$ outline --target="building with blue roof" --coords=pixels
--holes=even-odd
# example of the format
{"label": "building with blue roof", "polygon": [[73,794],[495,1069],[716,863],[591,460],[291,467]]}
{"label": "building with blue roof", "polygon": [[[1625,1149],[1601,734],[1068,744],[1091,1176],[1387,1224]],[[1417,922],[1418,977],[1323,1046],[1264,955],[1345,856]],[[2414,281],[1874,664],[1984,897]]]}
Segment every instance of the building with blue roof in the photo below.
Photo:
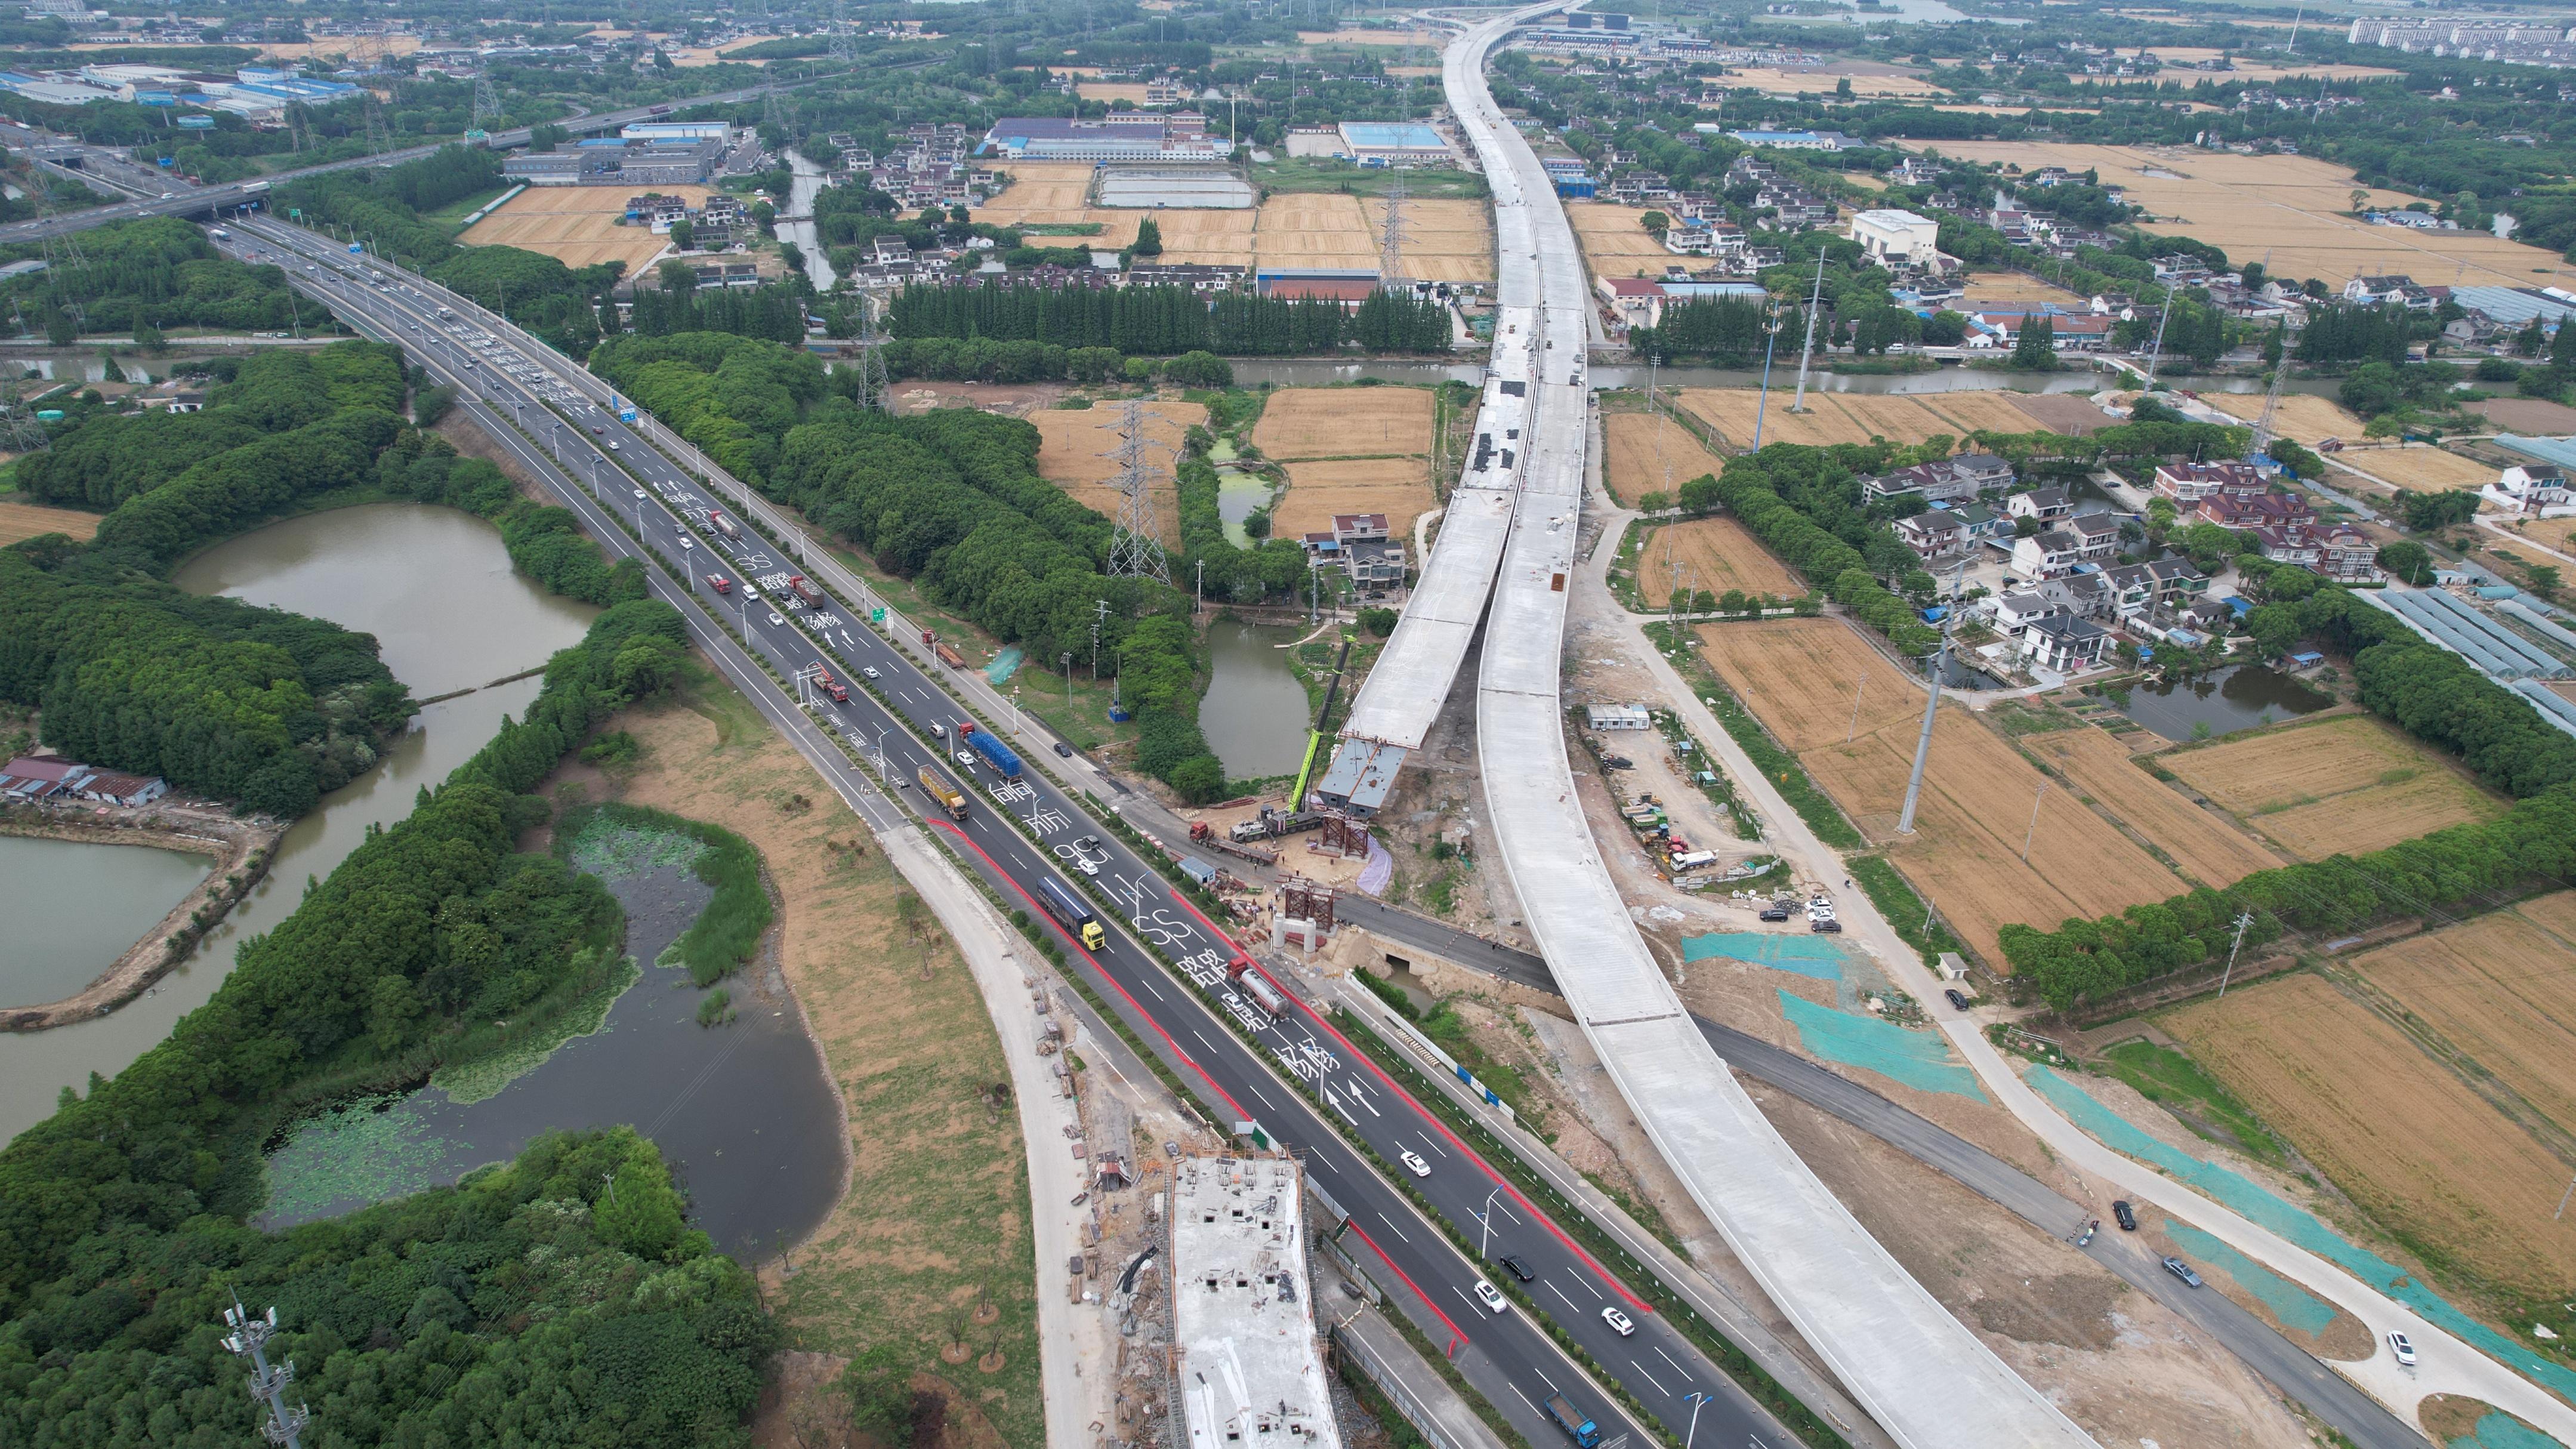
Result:
{"label": "building with blue roof", "polygon": [[1359,164],[1400,165],[1446,164],[1454,159],[1454,151],[1446,139],[1430,125],[1412,122],[1344,122],[1338,127],[1350,157]]}

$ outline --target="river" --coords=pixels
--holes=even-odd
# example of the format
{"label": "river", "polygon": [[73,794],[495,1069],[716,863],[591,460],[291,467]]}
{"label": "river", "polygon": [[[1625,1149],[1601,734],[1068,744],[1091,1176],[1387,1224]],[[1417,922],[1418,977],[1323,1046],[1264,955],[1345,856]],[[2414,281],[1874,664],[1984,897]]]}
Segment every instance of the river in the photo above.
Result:
{"label": "river", "polygon": [[817,292],[828,293],[838,278],[827,258],[812,218],[814,199],[825,186],[826,171],[797,151],[790,149],[784,153],[791,169],[791,186],[786,208],[774,223],[777,238],[797,245],[805,259],[807,274]]}
{"label": "river", "polygon": [[[464,514],[414,505],[376,505],[308,515],[218,545],[183,567],[176,579],[183,587],[311,613],[378,635],[387,665],[417,696],[426,697],[528,670],[581,636],[594,610],[549,596],[511,571],[496,529]],[[375,769],[329,796],[287,833],[268,877],[208,936],[191,959],[165,976],[151,992],[100,1020],[38,1033],[0,1035],[0,1138],[11,1137],[51,1113],[62,1086],[84,1084],[92,1071],[111,1076],[167,1036],[179,1016],[208,999],[230,969],[240,940],[271,929],[300,902],[305,879],[325,876],[375,827],[408,816],[420,787],[436,784],[492,737],[504,716],[522,713],[541,685],[533,678],[471,693],[424,709]]]}

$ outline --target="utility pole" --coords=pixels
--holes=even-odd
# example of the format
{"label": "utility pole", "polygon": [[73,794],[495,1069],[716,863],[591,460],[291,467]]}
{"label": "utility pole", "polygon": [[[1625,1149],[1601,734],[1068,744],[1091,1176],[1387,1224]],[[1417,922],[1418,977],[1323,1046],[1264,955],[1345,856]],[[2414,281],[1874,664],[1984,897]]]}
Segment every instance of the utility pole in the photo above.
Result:
{"label": "utility pole", "polygon": [[264,1353],[265,1342],[277,1331],[276,1312],[273,1305],[263,1317],[253,1317],[237,1302],[223,1313],[226,1324],[234,1331],[221,1341],[226,1349],[252,1362],[249,1392],[269,1410],[269,1418],[260,1428],[264,1438],[287,1449],[300,1449],[299,1432],[310,1419],[309,1409],[300,1404],[290,1410],[284,1402],[284,1390],[295,1378],[291,1361],[271,1366]]}
{"label": "utility pole", "polygon": [[1806,411],[1804,403],[1818,312],[1820,307],[1821,276],[1826,256],[1820,247],[1815,278],[1811,292],[1796,395],[1791,411],[1801,413]]}
{"label": "utility pole", "polygon": [[1850,745],[1856,736],[1857,723],[1860,715],[1868,675],[1865,668],[1856,682],[1855,702],[1851,721],[1847,729],[1846,743]]}
{"label": "utility pole", "polygon": [[[1899,834],[1909,835],[1914,832],[1915,815],[1934,731],[1939,700],[1950,654],[1957,611],[1955,607],[1946,618],[1938,648],[1931,663],[1926,707],[1897,830]],[[1954,593],[1963,581],[1967,561],[1963,558],[1954,583]]]}
{"label": "utility pole", "polygon": [[1096,685],[1100,630],[1108,609],[1107,600],[1095,600],[1095,614],[1091,628],[1091,658],[1090,663],[1092,680]]}
{"label": "utility pole", "polygon": [[[2228,960],[2222,974],[2222,982],[2218,995],[2223,998],[2244,935],[2254,919],[2250,911],[2241,913],[2234,922],[2235,930]],[[2561,1210],[2565,1207],[2562,1201]]]}
{"label": "utility pole", "polygon": [[1767,409],[1767,396],[1777,338],[1785,323],[1785,319],[1775,314],[1767,327],[1765,360],[1757,404],[1757,416],[1751,451],[1759,453],[1764,420]]}
{"label": "utility pole", "polygon": [[2042,802],[2049,785],[2048,781],[2042,780],[2035,795],[2033,809],[2026,833],[2025,846],[2021,856],[2024,863],[2028,864],[2031,847],[2035,839],[2035,828]]}
{"label": "utility pole", "polygon": [[2167,324],[2173,311],[2175,297],[2174,288],[2168,285],[2159,317],[2158,324],[2146,371],[2142,397],[2152,392],[2156,369],[2161,357],[2161,350]]}

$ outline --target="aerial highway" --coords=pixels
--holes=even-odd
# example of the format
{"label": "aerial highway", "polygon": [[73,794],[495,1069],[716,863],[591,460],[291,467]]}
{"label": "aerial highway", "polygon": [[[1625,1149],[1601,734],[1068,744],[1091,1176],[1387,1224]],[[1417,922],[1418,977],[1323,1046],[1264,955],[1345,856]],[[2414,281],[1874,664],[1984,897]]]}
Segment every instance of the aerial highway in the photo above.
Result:
{"label": "aerial highway", "polygon": [[[1562,1438],[1538,1406],[1549,1391],[1565,1391],[1601,1423],[1605,1447],[1640,1431],[1529,1316],[1542,1312],[1676,1436],[1773,1449],[1795,1442],[1772,1417],[1306,1005],[1287,981],[1263,978],[1285,1009],[1265,1010],[1254,987],[1228,977],[1241,950],[1077,800],[1035,767],[1006,780],[957,744],[970,715],[935,675],[869,623],[873,600],[848,573],[789,553],[800,542],[758,498],[713,492],[593,393],[598,380],[541,347],[514,345],[516,329],[398,268],[276,219],[244,218],[224,244],[238,256],[283,265],[294,283],[366,332],[401,344],[460,398],[519,464],[554,487],[614,554],[667,559],[677,570],[648,569],[654,590],[690,618],[692,634],[876,829],[908,829],[913,816],[1007,904],[1048,925],[1114,1012],[1177,1072],[1223,1128],[1248,1121],[1304,1158],[1315,1185],[1347,1216],[1354,1253],[1376,1260],[1415,1297],[1408,1308],[1482,1392],[1536,1444]],[[1099,907],[1106,931],[1088,950],[1042,906],[1050,881]],[[1398,1170],[1453,1232],[1480,1246],[1486,1262],[1455,1246],[1378,1167],[1350,1149],[1356,1136],[1382,1164],[1420,1163]],[[911,783],[925,764],[950,771],[972,798],[955,822]],[[1477,1290],[1479,1282],[1511,1289],[1516,1300],[1498,1312]],[[810,607],[795,596],[791,575],[830,591]],[[1525,1282],[1499,1265],[1508,1253],[1530,1273]],[[848,689],[845,701],[815,676],[820,669]]]}

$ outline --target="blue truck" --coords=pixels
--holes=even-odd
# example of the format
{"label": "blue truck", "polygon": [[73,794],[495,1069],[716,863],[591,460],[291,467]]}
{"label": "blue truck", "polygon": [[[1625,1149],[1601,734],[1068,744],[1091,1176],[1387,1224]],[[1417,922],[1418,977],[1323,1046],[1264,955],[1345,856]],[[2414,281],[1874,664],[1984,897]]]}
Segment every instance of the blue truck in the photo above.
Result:
{"label": "blue truck", "polygon": [[1595,1449],[1600,1439],[1599,1430],[1592,1419],[1574,1406],[1562,1393],[1549,1394],[1545,1402],[1547,1412],[1573,1439],[1580,1449]]}
{"label": "blue truck", "polygon": [[960,723],[960,733],[964,743],[985,761],[1002,779],[1014,781],[1020,778],[1023,768],[1021,760],[1010,748],[988,732],[968,723]]}

